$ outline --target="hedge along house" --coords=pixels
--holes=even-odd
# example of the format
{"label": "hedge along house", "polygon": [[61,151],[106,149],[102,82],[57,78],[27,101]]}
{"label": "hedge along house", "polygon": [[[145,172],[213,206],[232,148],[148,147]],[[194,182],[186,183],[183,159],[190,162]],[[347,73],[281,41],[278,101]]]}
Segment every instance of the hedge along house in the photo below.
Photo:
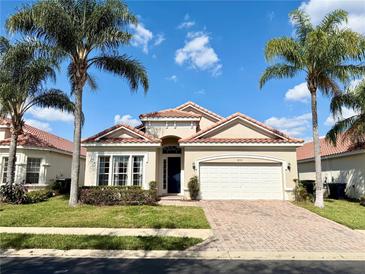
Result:
{"label": "hedge along house", "polygon": [[187,185],[190,178],[196,175],[199,179],[201,191],[200,195],[202,199],[272,199],[285,200],[292,199],[292,194],[297,176],[296,148],[302,145],[302,140],[294,139],[247,116],[239,113],[224,118],[192,102],[188,102],[175,108],[140,115],[141,125],[135,128],[124,124],[116,125],[84,140],[82,145],[87,149],[85,177],[85,185],[95,186],[100,185],[138,185],[147,189],[150,181],[158,181],[158,195],[178,195],[189,198]]}
{"label": "hedge along house", "polygon": [[[58,179],[66,179],[71,177],[71,164],[73,147],[73,143],[65,139],[29,125],[25,124],[23,128],[23,134],[19,135],[16,158],[15,183],[20,183],[24,182],[29,188],[41,188]],[[5,119],[0,119],[0,184],[6,183],[6,176],[9,146],[10,142],[10,129],[9,122]],[[86,153],[85,149],[82,150],[80,177],[80,183],[83,183]]]}

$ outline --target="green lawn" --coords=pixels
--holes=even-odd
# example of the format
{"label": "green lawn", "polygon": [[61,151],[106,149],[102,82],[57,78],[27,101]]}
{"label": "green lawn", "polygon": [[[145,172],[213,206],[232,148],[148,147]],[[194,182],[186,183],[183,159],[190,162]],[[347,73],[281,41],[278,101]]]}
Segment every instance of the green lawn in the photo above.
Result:
{"label": "green lawn", "polygon": [[162,237],[135,237],[125,236],[121,237],[115,236],[104,236],[70,235],[47,235],[25,234],[14,234],[0,233],[0,249],[7,249],[11,248],[18,249],[37,248],[48,249],[59,249],[63,250],[74,249],[92,249],[115,250],[184,250],[203,241],[196,238]]}
{"label": "green lawn", "polygon": [[57,196],[45,202],[35,204],[19,205],[0,204],[0,226],[14,226],[63,227],[95,227],[118,228],[210,228],[207,221],[202,208],[188,206],[184,207],[180,206],[101,206],[81,205],[75,208],[68,207],[68,201],[66,196]]}
{"label": "green lawn", "polygon": [[329,219],[349,227],[353,229],[365,229],[365,207],[360,205],[359,202],[354,202],[343,200],[339,200],[325,199],[325,205],[324,209],[319,209],[321,208],[314,207],[313,203],[305,202],[295,202],[296,205],[300,206],[309,210],[321,216]]}

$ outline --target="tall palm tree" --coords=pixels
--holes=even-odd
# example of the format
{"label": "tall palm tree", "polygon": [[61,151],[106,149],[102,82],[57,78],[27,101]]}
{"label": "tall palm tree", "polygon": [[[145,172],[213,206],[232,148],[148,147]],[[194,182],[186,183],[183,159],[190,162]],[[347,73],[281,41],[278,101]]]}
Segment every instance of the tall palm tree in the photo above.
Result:
{"label": "tall palm tree", "polygon": [[365,80],[363,80],[353,89],[348,89],[346,93],[338,95],[332,98],[331,105],[330,104],[331,111],[334,117],[342,116],[342,112],[343,106],[354,110],[356,112],[353,116],[337,121],[330,131],[326,135],[326,139],[336,146],[338,140],[341,135],[342,140],[350,139],[355,147],[358,146],[363,146],[365,143]]}
{"label": "tall palm tree", "polygon": [[323,198],[323,184],[321,176],[321,168],[320,147],[318,129],[317,98],[317,91],[320,90],[324,95],[331,96],[340,93],[340,89],[339,85],[348,81],[351,77],[359,75],[364,72],[365,68],[358,63],[364,57],[365,47],[364,39],[361,35],[341,26],[347,21],[347,12],[342,10],[336,10],[326,15],[319,25],[315,26],[311,24],[309,15],[301,10],[295,10],[290,14],[291,20],[296,30],[295,37],[283,37],[271,40],[266,44],[265,53],[266,60],[273,63],[263,73],[260,80],[260,89],[269,80],[275,78],[292,78],[298,75],[300,72],[305,74],[305,78],[311,99],[312,120],[316,177],[316,196],[315,205],[318,207],[324,207]]}
{"label": "tall palm tree", "polygon": [[27,34],[33,34],[55,48],[60,60],[68,60],[68,74],[75,100],[74,145],[74,150],[72,162],[71,187],[69,205],[76,206],[78,197],[78,186],[80,166],[81,118],[82,108],[82,99],[84,86],[88,82],[91,88],[96,88],[96,84],[89,72],[92,67],[109,72],[127,79],[131,90],[136,91],[141,83],[146,93],[148,86],[148,80],[145,68],[137,61],[125,55],[119,54],[118,50],[120,46],[129,44],[132,35],[128,31],[128,25],[137,23],[136,17],[130,13],[126,5],[119,0],[41,0],[31,6],[27,6],[8,19],[7,27],[11,32],[18,31]]}
{"label": "tall palm tree", "polygon": [[54,60],[42,55],[38,42],[32,41],[23,41],[12,44],[4,37],[0,37],[0,115],[9,117],[10,122],[11,138],[9,148],[9,152],[7,172],[7,181],[11,186],[14,182],[15,166],[18,137],[22,132],[24,121],[23,119],[26,112],[33,106],[46,107],[52,107],[66,111],[73,112],[73,103],[69,100],[68,96],[61,91],[56,89],[48,89],[44,87],[45,81],[49,78],[54,78],[55,74],[54,70],[55,66]]}

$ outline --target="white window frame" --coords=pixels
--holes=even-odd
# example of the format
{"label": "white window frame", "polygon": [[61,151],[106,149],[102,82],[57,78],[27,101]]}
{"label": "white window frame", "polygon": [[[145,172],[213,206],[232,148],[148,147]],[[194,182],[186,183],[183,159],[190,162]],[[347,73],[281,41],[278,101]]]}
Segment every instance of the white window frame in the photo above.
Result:
{"label": "white window frame", "polygon": [[[111,156],[112,169],[110,170],[109,177],[111,174],[112,178],[111,183],[113,186],[127,186],[130,179],[129,172],[131,160],[130,162],[130,156],[124,155],[113,155],[115,156]],[[114,167],[115,169],[116,158],[119,157],[123,157],[128,158],[127,161],[127,166],[125,174],[124,172],[120,173],[121,172],[115,172]],[[126,175],[127,178],[125,184],[123,185],[116,184],[114,181],[114,175],[124,175],[122,174]]]}
{"label": "white window frame", "polygon": [[149,188],[146,184],[146,168],[148,161],[148,153],[140,152],[142,153],[136,152],[100,152],[98,153],[97,154],[97,169],[95,181],[95,185],[99,187],[99,161],[100,157],[111,157],[110,160],[110,165],[111,167],[109,171],[108,184],[108,186],[112,186],[114,185],[113,181],[114,175],[113,171],[114,163],[114,157],[117,156],[129,156],[128,165],[127,182],[126,186],[133,186],[132,176],[133,172],[132,159],[133,156],[143,156],[142,167],[142,183],[141,187],[145,189]]}
{"label": "white window frame", "polygon": [[[41,157],[27,157],[25,168],[25,183],[31,185],[39,185],[41,181],[42,164],[43,160]],[[27,182],[26,180],[28,172],[28,165],[28,161],[31,159],[35,159],[39,160],[39,164],[38,177],[38,182],[33,184]],[[36,173],[34,172],[29,172],[30,173]]]}

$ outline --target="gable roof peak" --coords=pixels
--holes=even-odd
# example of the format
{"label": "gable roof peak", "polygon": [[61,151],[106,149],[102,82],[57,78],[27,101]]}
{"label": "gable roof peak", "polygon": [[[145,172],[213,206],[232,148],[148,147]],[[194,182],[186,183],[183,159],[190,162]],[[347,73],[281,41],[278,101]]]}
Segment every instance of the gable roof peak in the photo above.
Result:
{"label": "gable roof peak", "polygon": [[191,101],[187,101],[187,102],[183,104],[176,107],[175,109],[178,110],[183,110],[185,108],[189,107],[189,106],[194,108],[216,119],[217,120],[221,120],[225,118],[221,116],[201,106],[196,103]]}

